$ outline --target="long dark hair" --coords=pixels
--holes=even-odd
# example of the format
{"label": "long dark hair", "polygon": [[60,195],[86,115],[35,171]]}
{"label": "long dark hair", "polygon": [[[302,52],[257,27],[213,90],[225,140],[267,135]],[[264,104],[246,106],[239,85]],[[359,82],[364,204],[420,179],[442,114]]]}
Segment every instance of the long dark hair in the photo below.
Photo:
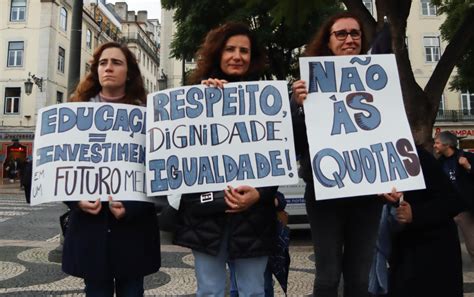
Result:
{"label": "long dark hair", "polygon": [[77,86],[71,99],[74,102],[86,102],[98,94],[101,90],[98,74],[98,64],[103,51],[109,48],[117,48],[121,50],[125,57],[127,62],[127,77],[125,89],[125,103],[131,104],[142,105],[146,105],[146,92],[144,88],[143,80],[141,74],[137,61],[134,55],[127,46],[114,42],[108,42],[103,44],[96,49],[90,62],[91,64],[90,71],[81,82]]}
{"label": "long dark hair", "polygon": [[359,25],[362,34],[361,39],[361,53],[364,54],[368,51],[368,45],[362,23],[357,15],[346,11],[334,15],[327,20],[325,22],[307,45],[304,55],[307,56],[327,56],[334,55],[331,51],[328,46],[329,41],[332,27],[336,21],[340,19],[351,18],[357,21]]}
{"label": "long dark hair", "polygon": [[251,59],[249,68],[243,79],[257,79],[263,71],[265,66],[265,57],[263,49],[260,46],[247,25],[242,23],[234,22],[228,22],[208,32],[204,40],[196,54],[197,67],[190,76],[187,82],[190,84],[199,84],[202,80],[210,77],[223,79],[225,76],[220,68],[220,63],[222,52],[227,41],[230,37],[238,35],[244,35],[249,38],[251,46]]}

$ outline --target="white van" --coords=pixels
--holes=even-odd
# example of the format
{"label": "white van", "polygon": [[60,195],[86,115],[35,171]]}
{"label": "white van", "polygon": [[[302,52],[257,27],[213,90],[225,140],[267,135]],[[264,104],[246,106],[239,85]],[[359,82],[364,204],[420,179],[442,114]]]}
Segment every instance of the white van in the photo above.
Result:
{"label": "white van", "polygon": [[292,229],[308,229],[310,228],[307,216],[304,197],[305,186],[305,182],[300,178],[298,184],[293,185],[289,185],[279,186],[278,191],[284,194],[287,204],[285,209],[289,215],[289,219],[288,226]]}

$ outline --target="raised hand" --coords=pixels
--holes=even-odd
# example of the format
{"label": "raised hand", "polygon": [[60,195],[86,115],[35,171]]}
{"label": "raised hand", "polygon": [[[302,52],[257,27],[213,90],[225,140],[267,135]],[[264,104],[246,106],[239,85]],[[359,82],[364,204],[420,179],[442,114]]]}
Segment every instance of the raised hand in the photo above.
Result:
{"label": "raised hand", "polygon": [[210,86],[220,88],[224,88],[224,84],[228,83],[228,81],[222,79],[212,78],[208,78],[207,80],[203,80],[202,79],[201,84],[207,85],[205,86]]}
{"label": "raised hand", "polygon": [[303,105],[304,100],[306,99],[308,94],[307,92],[306,85],[305,81],[301,80],[296,80],[292,85],[292,90],[293,94],[292,95],[292,99],[299,105]]}

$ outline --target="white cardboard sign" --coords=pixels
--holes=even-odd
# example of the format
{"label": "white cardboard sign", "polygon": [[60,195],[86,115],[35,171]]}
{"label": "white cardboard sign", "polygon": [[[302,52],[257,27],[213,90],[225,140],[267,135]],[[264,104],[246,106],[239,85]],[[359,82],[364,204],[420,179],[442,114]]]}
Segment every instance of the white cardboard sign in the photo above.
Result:
{"label": "white cardboard sign", "polygon": [[308,96],[304,103],[305,118],[315,190],[317,200],[338,198],[390,192],[393,186],[399,191],[423,189],[425,186],[420,164],[404,108],[396,63],[394,55],[372,55],[370,56],[341,56],[300,58],[300,66],[301,78],[307,82]]}

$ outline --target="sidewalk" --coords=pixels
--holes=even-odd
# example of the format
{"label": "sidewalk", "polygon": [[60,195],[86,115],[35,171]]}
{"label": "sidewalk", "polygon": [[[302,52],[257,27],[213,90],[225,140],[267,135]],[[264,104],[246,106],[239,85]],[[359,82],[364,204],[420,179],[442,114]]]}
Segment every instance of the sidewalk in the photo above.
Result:
{"label": "sidewalk", "polygon": [[17,180],[13,183],[10,183],[9,179],[7,178],[3,178],[3,184],[1,180],[0,183],[0,197],[2,197],[6,194],[24,194],[24,192],[21,188],[20,190],[20,184],[19,180]]}

